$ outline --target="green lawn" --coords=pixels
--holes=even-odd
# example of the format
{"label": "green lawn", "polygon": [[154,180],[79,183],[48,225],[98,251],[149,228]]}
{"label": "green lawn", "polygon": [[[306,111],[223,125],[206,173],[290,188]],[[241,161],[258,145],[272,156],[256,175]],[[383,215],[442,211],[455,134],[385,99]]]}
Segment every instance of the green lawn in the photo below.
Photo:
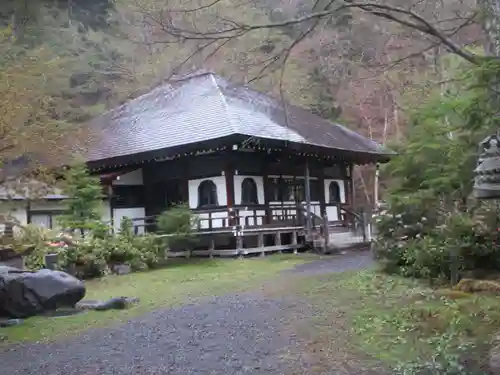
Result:
{"label": "green lawn", "polygon": [[335,361],[344,344],[351,353],[356,353],[368,360],[373,359],[387,368],[393,368],[406,363],[427,361],[440,354],[454,352],[459,346],[474,343],[476,349],[468,351],[467,359],[486,361],[490,338],[500,330],[500,297],[483,295],[473,295],[442,289],[432,289],[424,284],[413,280],[381,274],[372,269],[359,272],[347,272],[320,278],[316,277],[310,278],[301,284],[299,293],[311,302],[316,313],[309,328],[314,334],[313,341],[319,348],[325,361]]}
{"label": "green lawn", "polygon": [[171,266],[157,270],[120,276],[112,276],[86,282],[87,292],[85,299],[96,299],[103,300],[111,297],[124,296],[140,298],[140,303],[127,310],[97,312],[93,311],[71,316],[54,318],[38,317],[27,319],[20,325],[3,329],[0,333],[6,336],[5,343],[51,340],[64,336],[77,334],[89,328],[106,326],[155,309],[179,305],[191,298],[223,294],[231,292],[243,291],[257,286],[282,271],[313,259],[306,255],[275,255],[264,258],[212,260],[192,260],[181,262],[175,261]]}

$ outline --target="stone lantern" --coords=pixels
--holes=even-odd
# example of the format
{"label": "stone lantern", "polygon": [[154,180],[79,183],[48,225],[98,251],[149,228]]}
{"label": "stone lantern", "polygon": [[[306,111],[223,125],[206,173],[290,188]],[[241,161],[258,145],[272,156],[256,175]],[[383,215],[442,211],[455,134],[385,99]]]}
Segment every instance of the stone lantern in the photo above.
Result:
{"label": "stone lantern", "polygon": [[500,199],[500,137],[498,133],[497,134],[489,136],[480,143],[482,151],[478,159],[478,163],[476,168],[474,171],[474,181],[473,194],[476,199]]}

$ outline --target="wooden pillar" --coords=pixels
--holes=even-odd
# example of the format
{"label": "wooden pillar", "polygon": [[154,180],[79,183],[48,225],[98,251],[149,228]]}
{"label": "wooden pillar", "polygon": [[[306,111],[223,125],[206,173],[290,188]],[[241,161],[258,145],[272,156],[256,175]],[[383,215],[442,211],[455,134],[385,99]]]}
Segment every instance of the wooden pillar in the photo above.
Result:
{"label": "wooden pillar", "polygon": [[225,182],[226,186],[227,202],[227,206],[228,208],[232,208],[234,204],[235,195],[234,194],[234,170],[232,166],[228,165],[224,170]]}
{"label": "wooden pillar", "polygon": [[311,214],[311,207],[310,176],[308,160],[306,158],[305,167],[305,188],[306,210],[306,238],[311,241],[312,228],[311,217],[310,212]]}
{"label": "wooden pillar", "polygon": [[297,235],[297,231],[293,231],[292,233],[292,237],[293,253],[296,254],[297,254],[297,248],[298,242]]}
{"label": "wooden pillar", "polygon": [[[107,187],[107,203],[108,201],[110,219],[109,226],[111,229],[114,234],[115,222],[114,214],[113,199],[113,187],[111,182]],[[148,215],[147,211],[146,213],[146,217]]]}
{"label": "wooden pillar", "polygon": [[351,206],[352,210],[355,210],[356,204],[355,188],[354,179],[354,166],[355,165],[351,164],[349,166],[349,175],[350,195],[350,200],[349,205]]}
{"label": "wooden pillar", "polygon": [[[281,232],[277,232],[275,235],[275,244],[276,246],[280,246],[282,245],[281,236]],[[278,252],[281,253],[282,251],[283,250],[279,249]]]}
{"label": "wooden pillar", "polygon": [[269,186],[269,180],[268,173],[269,169],[268,164],[269,162],[267,158],[264,158],[263,173],[263,183],[264,195],[265,215],[265,219],[262,224],[270,224],[272,220],[272,214],[269,203],[269,193],[270,195]]}
{"label": "wooden pillar", "polygon": [[264,246],[264,235],[263,233],[259,233],[258,236],[258,245],[256,245],[260,248],[263,248]]}
{"label": "wooden pillar", "polygon": [[377,163],[376,165],[374,181],[374,192],[373,205],[373,209],[376,210],[378,209],[379,191],[379,164]]}
{"label": "wooden pillar", "polygon": [[239,225],[238,219],[233,219],[232,216],[233,212],[232,211],[234,204],[235,197],[234,190],[234,168],[229,163],[224,170],[225,183],[226,187],[227,204],[229,220],[228,221],[228,225],[231,226],[235,225]]}
{"label": "wooden pillar", "polygon": [[236,248],[238,253],[240,257],[243,257],[244,239],[242,234],[239,230],[236,234]]}
{"label": "wooden pillar", "polygon": [[209,252],[209,256],[212,260],[213,256],[213,255],[215,248],[215,240],[212,235],[209,243],[209,247],[208,252]]}
{"label": "wooden pillar", "polygon": [[[180,190],[181,188],[182,201],[183,199],[188,206],[189,206],[189,199],[190,201],[189,192],[189,182],[190,176],[189,159],[185,159],[183,162],[183,172],[181,176],[181,181],[180,183],[181,185]],[[198,194],[197,190],[195,194]],[[197,202],[198,200],[198,196],[196,200]]]}
{"label": "wooden pillar", "polygon": [[326,194],[325,187],[324,168],[322,167],[319,172],[318,180],[320,191],[319,199],[320,201],[320,216],[322,216],[326,215]]}

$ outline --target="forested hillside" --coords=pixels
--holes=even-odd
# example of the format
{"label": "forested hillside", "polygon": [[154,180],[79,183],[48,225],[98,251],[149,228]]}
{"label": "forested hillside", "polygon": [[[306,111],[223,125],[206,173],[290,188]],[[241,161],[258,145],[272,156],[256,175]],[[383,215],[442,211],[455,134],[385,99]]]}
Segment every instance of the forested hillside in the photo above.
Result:
{"label": "forested hillside", "polygon": [[[326,17],[308,17],[318,11],[324,12],[352,1],[304,0],[278,1],[262,0],[176,1],[146,0],[7,0],[0,5],[2,81],[0,107],[5,115],[0,122],[4,137],[1,149],[9,150],[1,158],[11,157],[39,145],[29,141],[33,137],[37,139],[42,131],[56,142],[63,129],[70,128],[144,91],[175,74],[201,67],[212,69],[236,82],[244,82],[311,109],[322,116],[342,123],[380,142],[403,138],[409,109],[432,90],[443,90],[441,56],[450,52],[442,42],[415,28],[379,15],[360,6],[341,6]],[[452,0],[444,2],[393,0],[391,5],[412,11],[444,31],[457,46],[481,45],[483,34],[479,17],[470,17],[476,4],[471,0]],[[30,127],[23,148],[7,140],[17,138],[19,128],[36,118],[36,125]],[[27,89],[29,96],[20,94]],[[22,105],[11,106],[16,101]]]}

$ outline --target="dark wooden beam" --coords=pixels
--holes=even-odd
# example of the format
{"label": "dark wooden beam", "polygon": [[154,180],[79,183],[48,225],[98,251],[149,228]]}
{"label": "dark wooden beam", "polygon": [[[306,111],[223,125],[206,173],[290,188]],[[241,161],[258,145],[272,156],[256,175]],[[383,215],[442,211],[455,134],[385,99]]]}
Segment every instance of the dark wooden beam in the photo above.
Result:
{"label": "dark wooden beam", "polygon": [[266,161],[263,166],[263,171],[262,169],[263,177],[263,181],[264,199],[264,203],[266,208],[265,211],[265,224],[270,224],[272,220],[271,216],[272,214],[269,204],[269,189],[268,164]]}
{"label": "dark wooden beam", "polygon": [[234,169],[232,165],[228,163],[224,169],[225,182],[226,186],[227,202],[227,207],[229,208],[233,207],[235,199],[234,184]]}
{"label": "dark wooden beam", "polygon": [[352,163],[349,167],[349,180],[351,196],[351,201],[350,205],[353,211],[356,207],[356,196],[355,192],[356,192],[355,188],[354,173],[354,166]]}
{"label": "dark wooden beam", "polygon": [[307,213],[306,220],[306,238],[309,240],[313,239],[312,238],[312,225],[310,213],[311,213],[311,202],[310,181],[310,177],[309,164],[307,159],[306,158],[305,165],[304,175],[305,179],[305,189],[306,209]]}
{"label": "dark wooden beam", "polygon": [[326,215],[326,198],[324,170],[323,168],[322,168],[318,170],[318,182],[320,191],[319,192],[319,197],[320,207],[321,217],[325,217],[323,216]]}
{"label": "dark wooden beam", "polygon": [[[233,208],[235,200],[234,183],[234,167],[231,162],[228,162],[225,167],[224,170],[225,183],[226,187],[227,205],[228,209],[230,210]],[[229,222],[230,227],[237,224],[230,215]],[[229,156],[227,160],[231,160]]]}

